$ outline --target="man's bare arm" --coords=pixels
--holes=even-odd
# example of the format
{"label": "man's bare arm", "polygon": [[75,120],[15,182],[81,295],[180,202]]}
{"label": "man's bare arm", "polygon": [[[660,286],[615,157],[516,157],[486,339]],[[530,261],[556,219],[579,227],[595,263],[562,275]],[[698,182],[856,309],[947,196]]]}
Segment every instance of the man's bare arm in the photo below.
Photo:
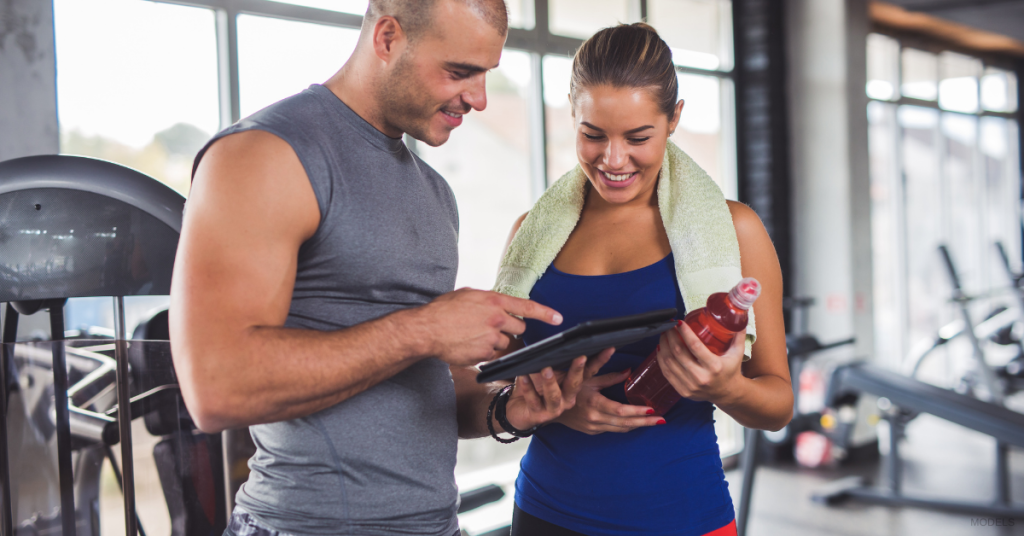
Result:
{"label": "man's bare arm", "polygon": [[426,306],[396,313],[340,331],[328,332],[284,328],[296,275],[299,246],[316,232],[320,217],[317,201],[299,160],[286,142],[267,132],[251,131],[225,137],[210,148],[197,170],[185,218],[174,271],[170,322],[173,357],[185,401],[199,428],[210,431],[301,417],[331,406],[379,383],[424,357],[437,357],[455,365],[470,365],[488,358],[509,343],[506,333],[522,333],[525,323],[507,313],[558,323],[557,313],[531,302],[480,291],[463,290],[445,295]]}

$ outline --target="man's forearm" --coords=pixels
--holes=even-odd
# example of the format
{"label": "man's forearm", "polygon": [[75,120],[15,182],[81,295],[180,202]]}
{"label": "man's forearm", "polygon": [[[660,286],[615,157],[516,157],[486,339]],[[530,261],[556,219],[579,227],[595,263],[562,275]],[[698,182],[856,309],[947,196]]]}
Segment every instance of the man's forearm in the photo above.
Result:
{"label": "man's forearm", "polygon": [[220,333],[221,339],[213,339],[194,326],[195,340],[212,341],[205,346],[193,342],[175,348],[175,362],[186,403],[201,429],[211,431],[302,417],[332,406],[389,378],[424,357],[425,351],[407,329],[402,329],[412,312],[402,311],[339,331],[327,332],[277,327],[253,327],[234,334]]}

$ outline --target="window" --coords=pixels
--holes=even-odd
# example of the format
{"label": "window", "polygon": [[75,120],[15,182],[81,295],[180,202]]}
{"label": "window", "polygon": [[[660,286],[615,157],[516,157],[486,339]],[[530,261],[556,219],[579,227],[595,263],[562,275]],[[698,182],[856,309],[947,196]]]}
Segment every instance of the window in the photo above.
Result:
{"label": "window", "polygon": [[239,76],[240,80],[240,113],[243,118],[277,101],[300,92],[313,83],[323,83],[335,73],[348,59],[358,42],[359,30],[243,14],[238,17]]}
{"label": "window", "polygon": [[217,52],[214,12],[210,10],[135,0],[56,0],[54,4],[58,79],[58,105],[62,152],[106,159],[134,168],[157,178],[183,194],[188,192],[192,160],[196,152],[219,128]]}
{"label": "window", "polygon": [[[937,54],[903,46],[897,38],[875,34],[868,39],[868,109],[872,191],[872,231],[875,291],[876,353],[884,363],[898,368],[915,344],[932,339],[939,328],[957,317],[950,302],[951,284],[937,247],[947,245],[967,294],[979,294],[1007,287],[1006,275],[993,244],[1001,242],[1016,265],[1021,257],[1021,207],[1018,126],[1012,112],[1016,111],[1016,80],[1012,72],[968,55],[946,51]],[[948,360],[933,359],[921,373],[930,380],[942,384],[968,363],[969,353],[956,345],[966,342],[957,340],[942,349]],[[979,320],[1010,297],[998,295],[972,304],[972,314]]]}

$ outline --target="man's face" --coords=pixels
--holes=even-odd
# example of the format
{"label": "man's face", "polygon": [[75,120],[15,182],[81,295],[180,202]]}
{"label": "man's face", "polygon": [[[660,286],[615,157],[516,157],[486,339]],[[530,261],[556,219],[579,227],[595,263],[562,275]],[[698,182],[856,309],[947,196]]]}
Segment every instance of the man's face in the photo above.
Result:
{"label": "man's face", "polygon": [[485,72],[497,66],[506,36],[501,34],[461,2],[440,1],[434,9],[431,23],[397,59],[387,74],[380,89],[381,111],[387,123],[431,146],[439,146],[447,141],[452,131],[461,124],[463,115],[472,110],[482,111],[486,107]]}

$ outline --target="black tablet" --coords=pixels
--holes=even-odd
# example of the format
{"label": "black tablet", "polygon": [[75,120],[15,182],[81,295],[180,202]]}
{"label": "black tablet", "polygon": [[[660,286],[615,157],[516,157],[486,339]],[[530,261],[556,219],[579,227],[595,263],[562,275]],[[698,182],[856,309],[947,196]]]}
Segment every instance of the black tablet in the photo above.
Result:
{"label": "black tablet", "polygon": [[575,358],[584,355],[591,357],[610,347],[617,348],[663,332],[675,326],[676,309],[670,308],[634,315],[584,322],[553,336],[535,343],[498,359],[481,365],[477,378],[478,384],[501,380],[511,380],[520,375],[536,373],[549,366],[557,368],[567,365]]}

